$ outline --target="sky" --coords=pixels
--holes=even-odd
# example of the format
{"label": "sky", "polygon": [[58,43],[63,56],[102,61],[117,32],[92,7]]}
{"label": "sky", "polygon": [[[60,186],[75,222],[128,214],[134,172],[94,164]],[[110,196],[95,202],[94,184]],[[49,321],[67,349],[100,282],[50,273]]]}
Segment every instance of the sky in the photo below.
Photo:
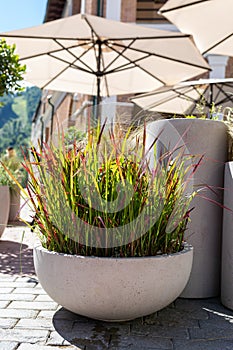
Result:
{"label": "sky", "polygon": [[42,24],[44,19],[47,2],[47,0],[0,0],[0,32],[2,32],[34,26]]}

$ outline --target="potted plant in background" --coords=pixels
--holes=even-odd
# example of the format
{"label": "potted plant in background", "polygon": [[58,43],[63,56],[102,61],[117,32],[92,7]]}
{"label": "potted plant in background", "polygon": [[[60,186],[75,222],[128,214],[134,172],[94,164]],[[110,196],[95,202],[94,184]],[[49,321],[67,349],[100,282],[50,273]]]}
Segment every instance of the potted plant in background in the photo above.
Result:
{"label": "potted plant in background", "polygon": [[[0,63],[1,73],[0,96],[2,96],[6,93],[7,94],[13,94],[19,92],[23,90],[21,83],[23,79],[23,74],[25,73],[26,67],[25,65],[19,65],[19,56],[15,54],[15,45],[8,45],[3,38],[0,42],[0,53],[1,59]],[[7,223],[8,218],[9,214],[9,203],[10,199],[9,188],[8,184],[13,184],[11,180],[7,175],[7,174],[0,164],[0,201],[1,205],[0,210],[0,238],[2,234]]]}
{"label": "potted plant in background", "polygon": [[131,319],[152,313],[166,306],[179,296],[187,283],[191,269],[193,252],[192,247],[184,242],[184,235],[189,215],[189,205],[195,194],[190,185],[195,168],[190,163],[190,158],[185,157],[182,151],[168,152],[160,157],[151,169],[148,156],[156,143],[156,138],[146,151],[146,128],[141,139],[133,137],[129,131],[120,141],[111,128],[107,131],[104,126],[88,132],[86,145],[74,144],[67,149],[64,144],[57,148],[46,145],[40,151],[32,150],[32,161],[25,157],[24,166],[29,175],[27,191],[22,190],[29,200],[35,213],[33,229],[39,233],[40,243],[34,250],[34,260],[36,272],[43,288],[59,304],[72,311],[88,317],[110,321],[121,321]]}
{"label": "potted plant in background", "polygon": [[[2,163],[9,169],[17,180],[19,182],[22,184],[23,175],[23,171],[21,162],[15,151],[14,147],[10,146],[6,149],[6,153],[1,159]],[[10,222],[14,221],[19,217],[20,211],[20,188],[9,178],[10,184],[9,182],[10,194],[10,207],[8,221]]]}
{"label": "potted plant in background", "polygon": [[20,210],[20,189],[15,182],[15,180],[20,184],[22,184],[22,172],[19,165],[20,163],[15,167],[8,163],[3,159],[0,163],[0,201],[1,205],[0,212],[0,238],[6,226],[9,221],[13,221],[19,216]]}
{"label": "potted plant in background", "polygon": [[7,224],[9,215],[10,205],[10,191],[9,187],[12,183],[12,181],[10,177],[5,170],[1,164],[0,165],[0,204],[1,202],[0,211],[0,237],[1,237]]}

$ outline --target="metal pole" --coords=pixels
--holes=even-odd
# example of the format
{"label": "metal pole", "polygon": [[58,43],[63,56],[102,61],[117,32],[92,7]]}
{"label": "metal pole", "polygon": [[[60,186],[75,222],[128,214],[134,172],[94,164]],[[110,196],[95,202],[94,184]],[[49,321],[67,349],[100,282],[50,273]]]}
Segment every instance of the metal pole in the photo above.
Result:
{"label": "metal pole", "polygon": [[101,40],[98,39],[97,41],[98,49],[97,66],[97,104],[99,105],[100,101],[101,103],[100,96],[100,91],[101,75],[101,63],[102,49],[102,45]]}
{"label": "metal pole", "polygon": [[43,117],[42,115],[40,119],[41,125],[41,141],[40,139],[41,145],[40,144],[41,148],[42,150],[43,148],[43,142],[44,128],[44,124]]}
{"label": "metal pole", "polygon": [[101,40],[98,39],[96,42],[98,48],[97,49],[97,54],[98,52],[97,59],[97,63],[96,82],[96,90],[97,88],[96,95],[93,99],[93,108],[94,120],[94,124],[99,120],[101,119],[100,115],[100,111],[101,93],[101,86],[100,88],[101,80],[101,66],[102,44]]}
{"label": "metal pole", "polygon": [[53,103],[51,101],[52,95],[49,95],[47,98],[48,102],[51,107],[51,125],[50,134],[50,138],[52,141],[53,126],[54,112],[55,108]]}
{"label": "metal pole", "polygon": [[213,84],[210,84],[210,107],[212,107],[213,101]]}

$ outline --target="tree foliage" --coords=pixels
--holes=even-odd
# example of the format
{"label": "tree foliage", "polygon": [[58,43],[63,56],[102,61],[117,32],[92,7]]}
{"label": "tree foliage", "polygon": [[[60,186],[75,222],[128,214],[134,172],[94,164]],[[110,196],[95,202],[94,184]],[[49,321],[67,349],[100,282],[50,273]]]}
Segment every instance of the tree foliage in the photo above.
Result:
{"label": "tree foliage", "polygon": [[2,128],[7,122],[18,118],[18,115],[13,111],[12,106],[14,102],[14,97],[10,95],[5,95],[1,98],[0,99],[0,128]]}
{"label": "tree foliage", "polygon": [[[0,103],[3,102],[4,106],[0,110],[0,154],[3,153],[8,146],[13,146],[18,152],[16,153],[20,154],[20,148],[28,146],[30,142],[31,132],[31,127],[32,117],[36,110],[38,103],[40,99],[41,93],[40,89],[36,87],[29,87],[23,92],[18,95],[5,95],[0,98]],[[20,103],[21,105],[20,109],[19,107]]]}
{"label": "tree foliage", "polygon": [[26,66],[19,63],[19,56],[15,54],[15,45],[8,45],[3,38],[0,42],[0,96],[3,96],[5,92],[7,94],[16,92],[22,90],[20,83],[23,79],[23,75],[26,69]]}

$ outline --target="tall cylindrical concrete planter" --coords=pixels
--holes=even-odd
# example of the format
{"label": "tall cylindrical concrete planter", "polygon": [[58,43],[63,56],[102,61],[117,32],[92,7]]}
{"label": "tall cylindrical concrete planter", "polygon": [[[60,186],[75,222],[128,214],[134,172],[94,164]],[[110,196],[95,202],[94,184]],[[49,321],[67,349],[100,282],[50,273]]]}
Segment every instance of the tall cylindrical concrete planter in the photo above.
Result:
{"label": "tall cylindrical concrete planter", "polygon": [[10,204],[10,194],[9,187],[7,186],[1,186],[0,184],[0,204],[1,202],[0,209],[0,237],[1,237],[7,224],[8,220]]}
{"label": "tall cylindrical concrete planter", "polygon": [[[147,143],[149,144],[156,135],[160,135],[157,147],[157,154],[166,149],[172,150],[180,146],[184,148],[186,153],[196,155],[203,155],[204,157],[200,165],[193,178],[193,185],[199,188],[209,185],[214,191],[214,192],[206,187],[205,191],[199,193],[222,205],[222,192],[218,188],[223,188],[224,172],[224,164],[227,158],[227,127],[223,122],[203,119],[171,119],[155,121],[149,124],[147,129],[148,133]],[[191,221],[186,232],[186,239],[194,248],[194,256],[193,265],[190,278],[188,283],[182,294],[182,297],[191,298],[198,298],[213,297],[220,294],[221,245],[222,227],[222,210],[221,205],[217,205],[210,201],[196,196],[191,205],[195,207],[191,214]]]}
{"label": "tall cylindrical concrete planter", "polygon": [[225,166],[225,171],[224,194],[224,206],[230,210],[224,208],[223,219],[223,226],[222,249],[222,266],[221,289],[221,300],[224,305],[229,308],[233,310],[233,162],[227,162]]}

